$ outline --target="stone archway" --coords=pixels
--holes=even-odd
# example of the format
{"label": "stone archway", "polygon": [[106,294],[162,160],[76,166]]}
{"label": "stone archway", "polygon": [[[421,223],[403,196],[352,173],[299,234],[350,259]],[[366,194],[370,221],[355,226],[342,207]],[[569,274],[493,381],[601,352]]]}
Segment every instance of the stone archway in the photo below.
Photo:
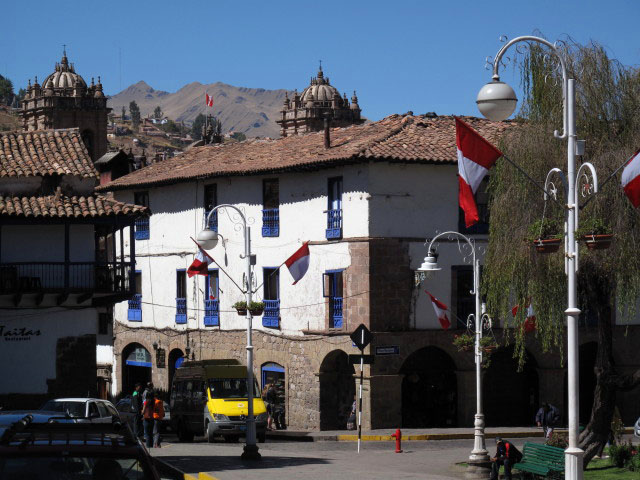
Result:
{"label": "stone archway", "polygon": [[355,393],[355,369],[349,362],[347,354],[341,350],[335,350],[326,355],[320,367],[319,377],[320,389],[320,430],[345,430]]}
{"label": "stone archway", "polygon": [[534,424],[535,414],[539,406],[539,380],[535,358],[525,351],[525,361],[522,371],[518,372],[517,359],[513,358],[513,347],[499,349],[491,354],[489,367],[484,369],[483,382],[483,405],[486,426],[530,426]]}
{"label": "stone archway", "polygon": [[457,424],[457,394],[456,367],[450,356],[438,347],[428,346],[413,352],[405,361],[400,371],[404,376],[402,383],[402,427],[409,428],[451,427]]}
{"label": "stone archway", "polygon": [[175,348],[170,351],[168,361],[168,384],[167,391],[170,395],[172,387],[172,382],[176,369],[179,368],[180,364],[183,360],[184,356],[184,352],[179,348]]}
{"label": "stone archway", "polygon": [[121,358],[122,380],[122,391],[128,394],[132,393],[136,383],[146,384],[151,381],[152,375],[152,371],[151,354],[145,347],[138,343],[130,343],[123,349]]}

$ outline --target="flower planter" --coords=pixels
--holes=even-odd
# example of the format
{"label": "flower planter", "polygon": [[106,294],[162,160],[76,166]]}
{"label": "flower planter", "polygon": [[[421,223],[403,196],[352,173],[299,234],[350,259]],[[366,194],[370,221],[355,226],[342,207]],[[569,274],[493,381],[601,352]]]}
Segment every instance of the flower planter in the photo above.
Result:
{"label": "flower planter", "polygon": [[468,352],[473,350],[474,346],[472,345],[466,345],[464,346],[458,347],[459,352],[460,351],[463,351]]}
{"label": "flower planter", "polygon": [[247,308],[236,308],[237,312],[239,316],[246,316],[247,312]]}
{"label": "flower planter", "polygon": [[482,351],[485,353],[490,353],[494,352],[497,348],[496,344],[491,346],[486,346],[482,347]]}
{"label": "flower planter", "polygon": [[600,250],[609,248],[612,242],[613,238],[613,234],[598,234],[596,235],[584,235],[583,239],[590,250]]}
{"label": "flower planter", "polygon": [[263,313],[264,309],[262,308],[259,308],[255,309],[251,309],[250,311],[252,316],[261,316]]}
{"label": "flower planter", "polygon": [[542,253],[552,253],[558,251],[560,246],[562,243],[562,239],[540,239],[533,241],[533,243],[537,252]]}

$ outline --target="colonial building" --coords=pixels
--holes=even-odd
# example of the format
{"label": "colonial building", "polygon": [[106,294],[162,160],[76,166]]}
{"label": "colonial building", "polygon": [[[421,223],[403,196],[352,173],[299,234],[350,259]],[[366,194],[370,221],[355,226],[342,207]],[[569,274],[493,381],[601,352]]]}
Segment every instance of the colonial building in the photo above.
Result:
{"label": "colonial building", "polygon": [[77,129],[49,129],[35,131],[0,134],[0,377],[0,404],[5,408],[37,408],[45,397],[68,396],[107,395],[110,389],[113,336],[111,311],[114,303],[129,298],[135,291],[135,243],[124,236],[124,229],[133,224],[135,218],[145,213],[144,207],[124,203],[94,192],[99,176]]}
{"label": "colonial building", "polygon": [[48,129],[79,128],[83,142],[91,158],[94,162],[107,152],[108,147],[107,136],[107,115],[110,110],[107,106],[107,99],[104,94],[100,80],[95,85],[93,77],[89,87],[83,77],[76,73],[74,64],[69,62],[65,51],[60,62],[55,64],[54,71],[46,77],[40,86],[36,76],[33,86],[30,81],[22,106],[23,130],[30,131]]}
{"label": "colonial building", "polygon": [[309,86],[305,88],[300,96],[296,90],[292,100],[286,95],[280,119],[275,121],[281,126],[281,137],[323,130],[325,121],[329,121],[333,127],[345,127],[349,125],[362,123],[361,112],[355,90],[350,104],[345,93],[342,97],[336,88],[330,84],[329,78],[324,76],[321,66],[316,77],[312,77]]}

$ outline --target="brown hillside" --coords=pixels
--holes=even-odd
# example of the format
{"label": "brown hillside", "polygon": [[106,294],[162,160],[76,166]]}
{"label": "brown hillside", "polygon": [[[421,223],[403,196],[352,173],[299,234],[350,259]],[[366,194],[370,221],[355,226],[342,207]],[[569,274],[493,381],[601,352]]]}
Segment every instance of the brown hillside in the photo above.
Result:
{"label": "brown hillside", "polygon": [[[251,137],[259,136],[275,138],[279,137],[279,129],[275,121],[278,117],[284,101],[286,90],[271,90],[237,87],[218,82],[207,85],[196,82],[186,85],[174,93],[155,90],[142,80],[110,98],[108,104],[115,114],[120,114],[123,105],[128,110],[130,101],[135,101],[139,106],[142,116],[148,116],[159,105],[166,116],[178,122],[191,123],[199,113],[211,113],[221,120],[224,133],[230,131],[241,132]],[[214,97],[214,108],[207,108],[205,104],[205,92]]]}

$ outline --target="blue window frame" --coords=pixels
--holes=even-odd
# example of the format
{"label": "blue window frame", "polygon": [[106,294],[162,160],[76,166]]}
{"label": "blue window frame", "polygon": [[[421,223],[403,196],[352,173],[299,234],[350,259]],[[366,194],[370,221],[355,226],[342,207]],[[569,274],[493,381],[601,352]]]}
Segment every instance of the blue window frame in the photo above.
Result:
{"label": "blue window frame", "polygon": [[128,302],[128,312],[127,317],[129,321],[142,322],[142,310],[141,308],[142,304],[141,300],[142,296],[142,276],[141,271],[137,270],[135,272],[135,282],[136,292]]}
{"label": "blue window frame", "polygon": [[265,388],[267,384],[271,383],[276,384],[280,382],[280,381],[284,382],[285,370],[283,367],[276,363],[271,362],[263,365],[261,369],[262,384],[262,388]]}
{"label": "blue window frame", "polygon": [[327,220],[326,239],[338,239],[342,237],[342,205],[343,181],[342,177],[333,177],[328,179],[328,199]]}
{"label": "blue window frame", "polygon": [[323,294],[325,298],[328,298],[329,320],[329,328],[343,328],[343,270],[329,270],[323,274]]}
{"label": "blue window frame", "polygon": [[218,218],[217,211],[211,215],[208,226],[206,223],[209,212],[217,205],[217,185],[215,184],[204,185],[204,215],[203,222],[206,224],[203,226],[217,232],[218,226]]}
{"label": "blue window frame", "polygon": [[176,292],[176,309],[175,320],[176,324],[186,324],[187,322],[186,287],[186,272],[184,269],[176,270],[177,287]]}
{"label": "blue window frame", "polygon": [[277,179],[263,179],[263,216],[262,237],[279,237],[279,180]]}
{"label": "blue window frame", "polygon": [[263,296],[265,307],[262,318],[263,326],[273,328],[279,328],[280,312],[279,285],[279,268],[268,267],[270,268],[263,268]]}
{"label": "blue window frame", "polygon": [[[150,217],[147,216],[136,219],[134,229],[134,236],[136,240],[145,240],[150,238],[150,225],[149,218]],[[134,203],[145,207],[149,207],[149,196],[148,192],[145,191],[141,192],[134,192]]]}
{"label": "blue window frame", "polygon": [[209,275],[205,277],[205,293],[204,308],[205,312],[204,317],[204,326],[219,326],[219,286],[218,269],[209,269]]}

